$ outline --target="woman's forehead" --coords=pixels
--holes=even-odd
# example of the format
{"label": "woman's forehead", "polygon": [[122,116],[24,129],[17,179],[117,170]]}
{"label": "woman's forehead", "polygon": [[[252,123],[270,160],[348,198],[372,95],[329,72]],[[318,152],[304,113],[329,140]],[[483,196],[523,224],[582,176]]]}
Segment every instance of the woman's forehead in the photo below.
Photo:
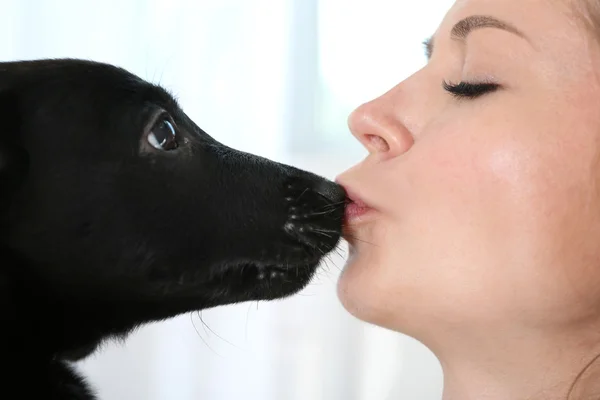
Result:
{"label": "woman's forehead", "polygon": [[[535,47],[544,52],[552,53],[573,59],[573,54],[588,59],[589,43],[592,36],[581,19],[582,0],[457,0],[448,12],[432,37],[434,43],[439,41],[449,43],[452,38],[456,38],[457,26],[462,29],[457,30],[464,32],[464,27],[473,28],[473,27],[500,28],[513,33],[517,33],[528,40]],[[465,20],[471,21],[465,25]],[[471,22],[480,22],[475,25]]]}
{"label": "woman's forehead", "polygon": [[471,15],[490,15],[504,20],[513,24],[521,24],[523,30],[534,30],[538,28],[546,28],[550,26],[565,28],[569,26],[573,28],[581,28],[574,26],[577,13],[585,8],[581,6],[587,0],[457,0],[447,13],[442,25],[450,24]]}

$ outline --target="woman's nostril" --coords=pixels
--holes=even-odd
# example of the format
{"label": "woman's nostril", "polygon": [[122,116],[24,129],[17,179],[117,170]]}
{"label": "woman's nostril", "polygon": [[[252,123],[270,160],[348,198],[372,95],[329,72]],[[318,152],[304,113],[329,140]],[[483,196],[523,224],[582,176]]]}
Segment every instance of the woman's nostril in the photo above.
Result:
{"label": "woman's nostril", "polygon": [[388,142],[380,136],[376,135],[369,134],[365,134],[364,136],[367,143],[368,147],[374,151],[379,152],[388,152],[390,149]]}

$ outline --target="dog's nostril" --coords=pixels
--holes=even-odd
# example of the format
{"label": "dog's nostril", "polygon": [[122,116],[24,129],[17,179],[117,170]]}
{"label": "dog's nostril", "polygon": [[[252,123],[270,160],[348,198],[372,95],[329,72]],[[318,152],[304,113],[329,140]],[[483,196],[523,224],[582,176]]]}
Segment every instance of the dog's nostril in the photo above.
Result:
{"label": "dog's nostril", "polygon": [[313,190],[333,203],[340,203],[346,199],[346,193],[342,186],[334,182],[326,180],[323,180],[316,185]]}

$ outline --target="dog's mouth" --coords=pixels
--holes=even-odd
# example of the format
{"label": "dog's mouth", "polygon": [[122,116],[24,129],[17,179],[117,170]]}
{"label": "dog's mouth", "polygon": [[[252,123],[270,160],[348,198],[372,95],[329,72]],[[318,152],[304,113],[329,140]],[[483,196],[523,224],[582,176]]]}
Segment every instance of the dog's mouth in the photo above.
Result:
{"label": "dog's mouth", "polygon": [[220,274],[222,280],[227,282],[231,292],[244,293],[249,300],[281,298],[296,293],[305,287],[311,280],[318,267],[330,251],[336,248],[341,235],[341,228],[343,216],[343,202],[337,200],[345,197],[345,193],[336,191],[336,187],[313,188],[290,180],[287,185],[287,194],[288,218],[282,228],[285,240],[292,242],[271,252],[271,262],[250,260],[233,266],[229,265]]}
{"label": "dog's mouth", "polygon": [[259,281],[263,281],[266,279],[281,279],[285,278],[290,271],[280,266],[274,265],[265,265],[267,266],[259,265],[248,265],[249,269],[256,270],[256,279]]}
{"label": "dog's mouth", "polygon": [[299,278],[301,274],[308,272],[311,268],[311,266],[315,266],[319,262],[294,264],[286,266],[271,264],[243,264],[239,270],[240,276],[242,281],[256,284],[276,282],[284,282],[287,280]]}
{"label": "dog's mouth", "polygon": [[309,283],[321,260],[314,260],[294,261],[273,263],[255,262],[246,262],[223,269],[213,277],[213,281],[225,283],[222,289],[244,301],[249,300],[266,300],[284,297],[297,292]]}
{"label": "dog's mouth", "polygon": [[338,245],[341,237],[346,193],[337,191],[337,187],[317,186],[291,180],[287,182],[283,192],[284,196],[280,204],[275,203],[272,208],[264,207],[261,212],[265,214],[268,224],[262,225],[256,221],[256,228],[245,237],[243,233],[230,240],[231,245],[227,249],[220,252],[208,265],[195,268],[193,264],[186,263],[183,271],[178,271],[176,280],[169,280],[173,275],[173,268],[165,268],[152,277],[171,294],[185,298],[201,295],[209,306],[253,300],[269,300],[285,297],[298,292],[310,283],[319,266]]}

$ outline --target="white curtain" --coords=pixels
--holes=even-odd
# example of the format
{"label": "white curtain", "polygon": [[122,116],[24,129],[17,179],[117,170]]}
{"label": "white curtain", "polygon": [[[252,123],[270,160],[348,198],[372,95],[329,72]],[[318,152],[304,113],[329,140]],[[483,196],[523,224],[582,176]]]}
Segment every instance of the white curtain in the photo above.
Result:
{"label": "white curtain", "polygon": [[[140,0],[91,2],[82,0],[0,0],[0,61],[53,57],[85,58],[119,65],[150,81],[161,84],[175,94],[186,111],[204,130],[228,145],[311,170],[332,178],[365,155],[346,129],[346,117],[352,108],[390,88],[423,64],[421,41],[433,32],[452,1],[346,0]],[[343,252],[327,262],[315,281],[302,293],[290,299],[269,303],[261,302],[222,307],[145,326],[121,343],[112,343],[78,365],[103,400],[202,400],[337,400],[440,399],[442,371],[431,353],[413,339],[359,322],[344,311],[335,295],[335,285],[345,257]]]}

